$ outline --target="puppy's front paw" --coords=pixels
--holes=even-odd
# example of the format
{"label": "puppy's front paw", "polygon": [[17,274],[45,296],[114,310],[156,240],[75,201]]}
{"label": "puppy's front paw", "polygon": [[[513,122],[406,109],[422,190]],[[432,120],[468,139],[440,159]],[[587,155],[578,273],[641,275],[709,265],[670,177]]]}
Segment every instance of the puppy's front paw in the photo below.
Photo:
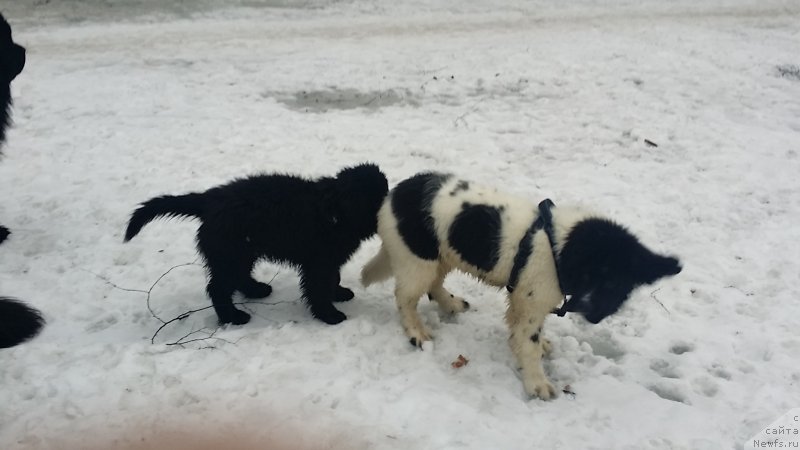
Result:
{"label": "puppy's front paw", "polygon": [[347,319],[347,316],[343,313],[332,307],[329,309],[320,310],[318,309],[312,309],[312,313],[314,317],[330,325],[334,325],[342,322]]}
{"label": "puppy's front paw", "polygon": [[354,298],[354,292],[351,290],[342,286],[337,286],[334,298],[334,302],[341,302],[348,301]]}
{"label": "puppy's front paw", "polygon": [[241,311],[237,309],[233,309],[230,313],[223,316],[219,316],[219,323],[222,325],[229,323],[235,325],[242,325],[248,323],[252,317],[248,313]]}
{"label": "puppy's front paw", "polygon": [[547,381],[543,381],[537,382],[524,383],[526,392],[531,396],[537,397],[543,400],[549,400],[556,397],[556,391],[552,384]]}

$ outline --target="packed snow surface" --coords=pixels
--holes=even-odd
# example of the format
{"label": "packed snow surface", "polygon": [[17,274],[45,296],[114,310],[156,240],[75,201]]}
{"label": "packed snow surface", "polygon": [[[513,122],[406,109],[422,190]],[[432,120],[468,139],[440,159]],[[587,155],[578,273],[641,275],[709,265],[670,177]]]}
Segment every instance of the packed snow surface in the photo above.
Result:
{"label": "packed snow surface", "polygon": [[[21,298],[43,311],[49,324],[35,341],[0,352],[0,449],[27,449],[207,448],[458,449],[734,449],[800,402],[800,244],[800,5],[795,1],[752,0],[480,1],[234,1],[230,2],[86,1],[45,2],[0,0],[0,7],[29,53],[26,69],[12,84],[15,120],[0,167],[0,222],[14,233],[0,248],[0,294]],[[204,271],[193,244],[195,221],[155,221],[127,245],[121,239],[128,217],[138,203],[156,195],[197,191],[255,172],[289,172],[315,178],[362,161],[378,162],[393,184],[422,170],[440,170],[528,197],[584,206],[619,220],[654,250],[679,256],[685,268],[678,276],[638,290],[618,314],[595,326],[576,316],[548,318],[544,331],[555,347],[544,368],[562,394],[548,402],[525,397],[503,324],[504,293],[462,275],[451,275],[446,286],[469,300],[473,309],[455,318],[440,316],[434,304],[422,300],[419,310],[436,337],[422,352],[410,346],[400,327],[390,282],[364,289],[358,284],[359,269],[379,247],[377,238],[368,242],[342,270],[343,284],[354,289],[357,298],[338,307],[350,318],[333,327],[314,320],[301,302],[295,271],[264,262],[256,267],[255,277],[273,283],[274,293],[262,302],[244,305],[255,315],[247,326],[217,328],[213,310],[207,308],[161,327],[163,322],[208,306]],[[470,362],[458,369],[450,365],[461,354]]]}

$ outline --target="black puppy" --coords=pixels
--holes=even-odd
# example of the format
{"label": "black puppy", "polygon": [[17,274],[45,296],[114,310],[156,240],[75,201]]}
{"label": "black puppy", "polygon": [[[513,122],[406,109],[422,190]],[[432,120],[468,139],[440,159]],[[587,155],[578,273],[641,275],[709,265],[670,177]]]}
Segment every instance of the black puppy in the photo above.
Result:
{"label": "black puppy", "polygon": [[[10,83],[23,69],[25,62],[25,49],[13,42],[10,27],[4,17],[0,13],[0,155],[6,137],[5,132],[10,123],[10,110],[11,104]],[[35,336],[42,328],[44,321],[39,312],[21,302],[10,298],[0,297],[0,348],[11,347]],[[9,232],[7,228],[0,226],[0,244],[8,237]]]}
{"label": "black puppy", "polygon": [[289,175],[258,175],[240,179],[204,192],[154,198],[142,204],[132,215],[125,236],[126,242],[135,236],[142,227],[157,217],[198,217],[201,222],[197,235],[197,248],[204,258],[208,273],[207,289],[220,323],[245,324],[251,316],[233,306],[232,295],[236,290],[250,298],[267,297],[272,287],[251,278],[253,265],[261,259],[288,264],[300,270],[302,294],[315,317],[329,324],[336,324],[346,319],[345,315],[334,307],[332,301],[348,301],[354,296],[352,291],[339,285],[341,268],[358,248],[361,242],[376,233],[377,213],[388,190],[387,179],[375,164],[363,164],[340,171],[335,178],[327,177],[311,180]]}

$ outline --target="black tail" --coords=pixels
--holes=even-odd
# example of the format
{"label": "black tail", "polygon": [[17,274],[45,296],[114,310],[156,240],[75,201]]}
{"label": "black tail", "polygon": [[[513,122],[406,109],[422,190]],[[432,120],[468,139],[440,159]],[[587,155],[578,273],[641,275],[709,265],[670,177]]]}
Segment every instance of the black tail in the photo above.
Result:
{"label": "black tail", "polygon": [[192,193],[180,196],[163,196],[154,198],[142,204],[133,214],[129,222],[125,235],[124,242],[128,241],[138,234],[141,229],[148,223],[154,219],[161,216],[174,217],[200,217],[203,209],[203,195],[198,193]]}
{"label": "black tail", "polygon": [[38,334],[45,322],[39,311],[15,299],[0,297],[0,348],[5,348],[12,347],[32,338]]}

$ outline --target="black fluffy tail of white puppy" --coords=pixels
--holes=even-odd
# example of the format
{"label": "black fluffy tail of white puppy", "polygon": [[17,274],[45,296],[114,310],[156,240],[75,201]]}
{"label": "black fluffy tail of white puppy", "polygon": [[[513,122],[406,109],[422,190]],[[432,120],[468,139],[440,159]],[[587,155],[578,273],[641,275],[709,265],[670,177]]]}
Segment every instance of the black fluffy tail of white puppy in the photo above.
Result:
{"label": "black fluffy tail of white puppy", "polygon": [[24,303],[14,299],[0,297],[0,348],[5,348],[12,347],[32,338],[40,332],[45,322],[40,312]]}
{"label": "black fluffy tail of white puppy", "polygon": [[127,242],[137,235],[143,227],[153,220],[159,217],[200,217],[203,210],[203,195],[199,193],[191,193],[186,195],[174,196],[168,195],[154,198],[142,204],[133,214],[126,230],[124,241]]}

